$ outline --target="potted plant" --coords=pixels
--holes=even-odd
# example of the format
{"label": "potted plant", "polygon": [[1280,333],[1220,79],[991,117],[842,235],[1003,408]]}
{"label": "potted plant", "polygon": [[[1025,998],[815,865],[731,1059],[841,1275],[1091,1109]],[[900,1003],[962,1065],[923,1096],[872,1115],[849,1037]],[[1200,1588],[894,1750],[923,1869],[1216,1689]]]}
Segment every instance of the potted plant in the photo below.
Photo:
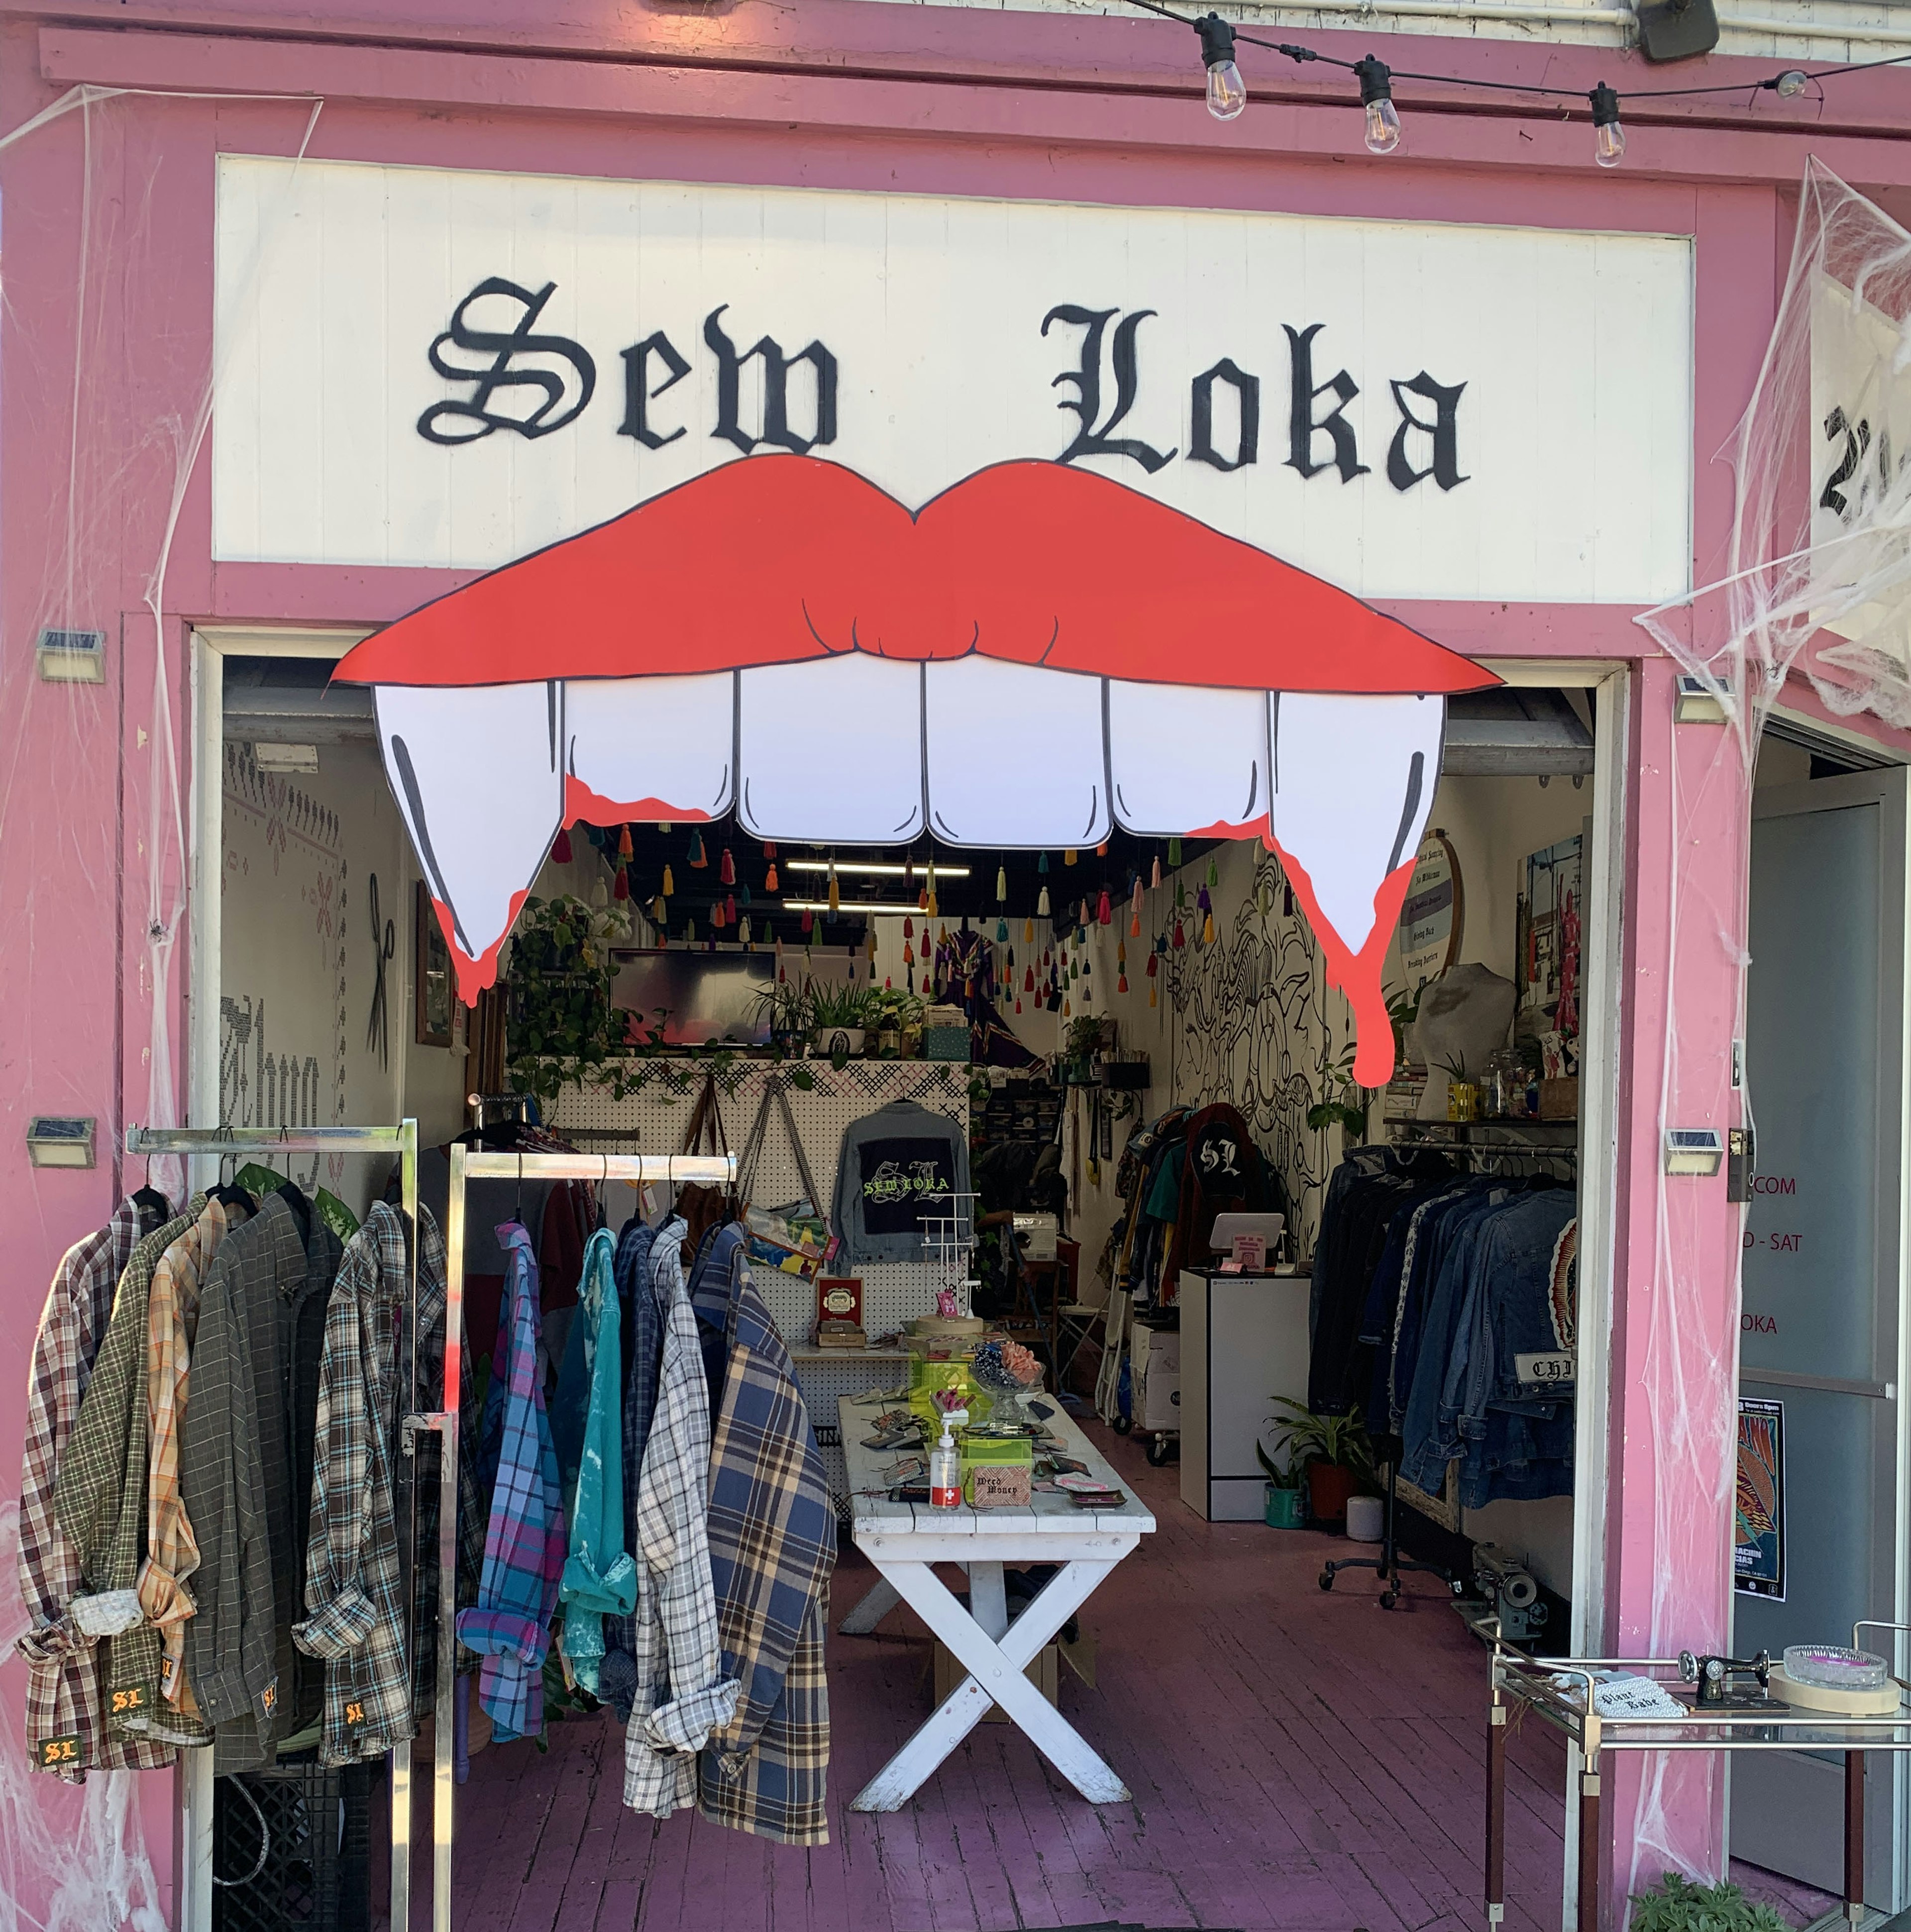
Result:
{"label": "potted plant", "polygon": [[870,988],[852,982],[818,984],[813,980],[806,986],[808,1027],[813,1050],[831,1059],[863,1053],[867,1042],[867,1018],[872,997]]}
{"label": "potted plant", "polygon": [[887,987],[867,991],[864,1024],[874,1036],[877,1050],[885,1058],[906,1058],[909,1035],[913,1031],[918,1039],[927,1004],[918,995]]}
{"label": "potted plant", "polygon": [[1371,1443],[1357,1408],[1343,1414],[1316,1414],[1294,1397],[1273,1396],[1278,1407],[1288,1412],[1287,1415],[1272,1419],[1278,1448],[1285,1448],[1291,1462],[1305,1465],[1311,1513],[1316,1522],[1332,1522],[1345,1520],[1348,1500],[1363,1481],[1372,1479]]}
{"label": "potted plant", "polygon": [[1279,1528],[1305,1528],[1307,1514],[1303,1486],[1304,1468],[1300,1459],[1292,1456],[1278,1464],[1257,1441],[1256,1446],[1257,1458],[1269,1480],[1266,1486],[1263,1516],[1267,1526]]}
{"label": "potted plant", "polygon": [[1659,1886],[1630,1899],[1630,1932],[1785,1932],[1786,1922],[1772,1906],[1748,1900],[1738,1886],[1728,1882],[1707,1886],[1686,1879],[1676,1872],[1666,1871]]}

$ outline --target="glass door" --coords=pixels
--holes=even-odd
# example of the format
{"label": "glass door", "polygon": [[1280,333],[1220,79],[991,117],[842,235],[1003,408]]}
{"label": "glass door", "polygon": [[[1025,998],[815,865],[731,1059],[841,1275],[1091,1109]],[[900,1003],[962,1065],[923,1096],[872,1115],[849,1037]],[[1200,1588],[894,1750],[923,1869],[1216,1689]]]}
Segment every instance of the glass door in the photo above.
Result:
{"label": "glass door", "polygon": [[[1741,1481],[1735,1534],[1735,1654],[1808,1641],[1849,1643],[1855,1619],[1903,1616],[1900,1374],[1904,1088],[1906,772],[1895,768],[1822,778],[1756,793],[1751,840],[1746,1064],[1756,1166],[1743,1240],[1740,1346]],[[1740,1754],[1731,1765],[1731,1833],[1735,1855],[1834,1892],[1841,1887],[1843,1766],[1835,1755]],[[1904,1904],[1902,1761],[1874,1756],[1867,1767],[1867,1902],[1892,1912]]]}

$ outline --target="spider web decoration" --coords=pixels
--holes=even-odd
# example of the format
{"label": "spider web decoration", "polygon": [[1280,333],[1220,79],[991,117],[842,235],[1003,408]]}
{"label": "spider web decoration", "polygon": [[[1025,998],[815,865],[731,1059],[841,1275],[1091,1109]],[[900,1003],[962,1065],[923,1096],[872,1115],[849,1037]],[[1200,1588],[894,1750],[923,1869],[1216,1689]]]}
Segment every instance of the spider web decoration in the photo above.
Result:
{"label": "spider web decoration", "polygon": [[1721,700],[1748,768],[1765,717],[1795,664],[1834,716],[1867,712],[1893,725],[1911,728],[1911,234],[1813,158],[1806,166],[1792,259],[1779,311],[1750,402],[1723,455],[1735,471],[1737,497],[1729,568],[1723,578],[1644,614],[1637,620],[1668,652]]}

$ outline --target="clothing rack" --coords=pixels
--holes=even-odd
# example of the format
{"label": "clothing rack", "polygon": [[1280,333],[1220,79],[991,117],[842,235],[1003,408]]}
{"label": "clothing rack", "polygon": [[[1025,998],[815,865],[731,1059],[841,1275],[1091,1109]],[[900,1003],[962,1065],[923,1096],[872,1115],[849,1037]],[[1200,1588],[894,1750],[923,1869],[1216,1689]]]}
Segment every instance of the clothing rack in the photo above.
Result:
{"label": "clothing rack", "polygon": [[[244,1133],[228,1126],[206,1128],[128,1127],[125,1138],[128,1154],[146,1156],[186,1155],[219,1163],[228,1155],[305,1153],[395,1155],[399,1162],[402,1208],[413,1233],[399,1388],[404,1398],[400,1440],[408,1452],[418,1427],[440,1428],[443,1417],[416,1414],[417,1122],[408,1118],[394,1127],[293,1127]],[[182,1873],[179,1924],[182,1932],[211,1932],[213,1830],[212,1753],[209,1748],[185,1754]],[[442,1524],[438,1708],[449,1712],[455,1648],[446,1639],[446,1610],[455,1617],[455,1564],[457,1498],[455,1403],[451,1432],[441,1462]],[[391,1753],[391,1924],[401,1928],[410,1925],[411,1761],[409,1748]],[[407,1526],[399,1538],[404,1600],[407,1682],[414,1604],[416,1502],[407,1456],[399,1458],[399,1522]],[[451,1777],[452,1726],[435,1725],[438,1772],[443,1780]],[[449,1844],[439,1892],[443,1914],[436,1932],[449,1932]],[[448,1340],[447,1361],[456,1359],[455,1334]]]}
{"label": "clothing rack", "polygon": [[[455,1690],[458,1487],[467,1185],[471,1180],[496,1179],[735,1185],[738,1173],[737,1155],[484,1151],[454,1141],[449,1151],[449,1186],[444,1238],[447,1252],[443,1408],[435,1414],[407,1419],[437,1430],[442,1438],[437,1708],[440,1713],[452,1711]],[[451,1864],[455,1785],[452,1725],[441,1722],[434,1727],[433,1932],[451,1932]],[[395,1810],[392,1928],[409,1926],[408,1911],[401,1916],[396,1884],[398,1822]]]}

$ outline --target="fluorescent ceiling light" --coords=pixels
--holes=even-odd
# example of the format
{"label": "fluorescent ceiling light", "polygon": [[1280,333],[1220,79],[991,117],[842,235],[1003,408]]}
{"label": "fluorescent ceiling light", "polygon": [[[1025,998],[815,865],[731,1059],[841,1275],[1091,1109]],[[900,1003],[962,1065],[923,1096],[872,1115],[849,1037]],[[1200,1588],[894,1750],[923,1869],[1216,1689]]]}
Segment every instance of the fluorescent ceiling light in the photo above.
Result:
{"label": "fluorescent ceiling light", "polygon": [[[913,903],[894,904],[843,899],[838,910],[840,914],[879,914],[900,916],[918,915],[921,909]],[[828,912],[829,909],[828,900],[786,898],[780,901],[780,909],[786,911]]]}
{"label": "fluorescent ceiling light", "polygon": [[[930,867],[927,864],[851,861],[836,861],[834,867],[839,876],[850,874],[887,878],[927,877]],[[789,870],[826,874],[830,871],[831,861],[793,858],[784,862]],[[937,877],[957,879],[970,877],[970,868],[964,866],[945,866],[937,862],[933,868]]]}

